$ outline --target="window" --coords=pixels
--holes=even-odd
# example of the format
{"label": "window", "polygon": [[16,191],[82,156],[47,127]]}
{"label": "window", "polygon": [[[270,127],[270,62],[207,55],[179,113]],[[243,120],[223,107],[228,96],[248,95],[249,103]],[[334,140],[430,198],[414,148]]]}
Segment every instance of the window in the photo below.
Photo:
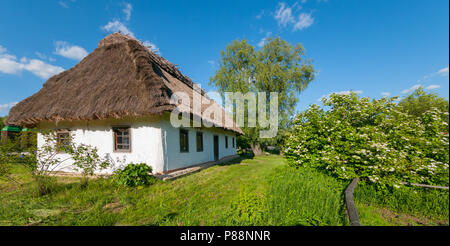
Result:
{"label": "window", "polygon": [[225,148],[228,148],[228,136],[225,136]]}
{"label": "window", "polygon": [[129,127],[115,127],[113,128],[114,136],[114,151],[121,152],[131,152],[130,129]]}
{"label": "window", "polygon": [[235,148],[235,138],[233,136],[232,141],[232,147]]}
{"label": "window", "polygon": [[70,142],[70,135],[68,131],[61,131],[56,133],[57,139],[57,148],[58,152],[65,152],[65,148],[69,146]]}
{"label": "window", "polygon": [[201,132],[197,132],[196,137],[197,148],[197,152],[203,152],[203,133]]}
{"label": "window", "polygon": [[188,135],[188,131],[183,129],[180,129],[180,152],[189,152],[189,144]]}

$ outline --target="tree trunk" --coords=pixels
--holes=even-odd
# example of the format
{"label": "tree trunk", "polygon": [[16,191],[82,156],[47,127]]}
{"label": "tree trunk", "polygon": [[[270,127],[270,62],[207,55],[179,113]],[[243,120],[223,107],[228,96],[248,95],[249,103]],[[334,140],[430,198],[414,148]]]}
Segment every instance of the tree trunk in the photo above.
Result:
{"label": "tree trunk", "polygon": [[255,156],[257,156],[262,155],[262,151],[261,146],[259,143],[253,143],[251,147],[252,150]]}

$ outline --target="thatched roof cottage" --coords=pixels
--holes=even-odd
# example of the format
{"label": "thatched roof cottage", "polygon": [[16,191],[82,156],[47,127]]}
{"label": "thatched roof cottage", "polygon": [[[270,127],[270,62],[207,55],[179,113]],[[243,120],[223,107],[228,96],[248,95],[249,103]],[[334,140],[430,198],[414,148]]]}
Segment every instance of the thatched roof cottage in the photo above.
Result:
{"label": "thatched roof cottage", "polygon": [[[20,102],[10,110],[6,124],[27,127],[36,127],[40,130],[55,130],[59,138],[97,147],[100,155],[105,156],[112,160],[125,160],[129,163],[146,163],[152,166],[155,172],[165,172],[236,155],[236,135],[243,133],[233,121],[232,127],[228,127],[224,120],[229,120],[221,107],[217,107],[223,116],[221,121],[213,120],[214,127],[188,127],[176,128],[170,122],[170,112],[178,106],[169,99],[174,92],[186,92],[191,98],[197,96],[203,99],[209,99],[204,91],[195,87],[191,79],[185,76],[171,63],[162,57],[152,52],[139,41],[129,36],[118,33],[114,33],[101,40],[97,48],[74,67],[50,78],[40,91]],[[205,119],[202,115],[198,116],[191,105],[181,105],[182,111]],[[44,144],[42,134],[38,134],[38,147]],[[59,171],[72,171],[71,165],[67,164]],[[215,102],[211,100],[210,105],[206,104],[201,107],[202,112]],[[60,153],[62,159],[66,154]]]}

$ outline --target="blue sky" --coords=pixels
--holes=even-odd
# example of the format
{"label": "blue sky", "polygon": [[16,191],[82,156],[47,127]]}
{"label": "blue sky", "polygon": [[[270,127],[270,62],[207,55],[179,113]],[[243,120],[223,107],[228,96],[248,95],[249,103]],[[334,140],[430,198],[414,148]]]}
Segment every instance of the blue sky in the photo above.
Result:
{"label": "blue sky", "polygon": [[38,91],[50,76],[72,67],[87,54],[95,49],[102,38],[112,32],[119,30],[130,34],[142,41],[153,45],[154,50],[180,67],[181,71],[208,91],[215,89],[208,85],[209,79],[215,72],[220,51],[234,39],[246,39],[257,48],[264,43],[264,38],[279,36],[292,44],[302,43],[306,50],[306,57],[312,59],[318,74],[313,83],[299,95],[300,101],[296,108],[302,110],[332,92],[345,93],[350,90],[356,91],[362,96],[377,98],[387,95],[403,96],[412,89],[420,85],[448,99],[449,91],[449,0],[312,0],[284,1],[147,1],[77,0],[33,1],[3,0],[0,9],[0,103],[0,115],[6,115],[11,106]]}

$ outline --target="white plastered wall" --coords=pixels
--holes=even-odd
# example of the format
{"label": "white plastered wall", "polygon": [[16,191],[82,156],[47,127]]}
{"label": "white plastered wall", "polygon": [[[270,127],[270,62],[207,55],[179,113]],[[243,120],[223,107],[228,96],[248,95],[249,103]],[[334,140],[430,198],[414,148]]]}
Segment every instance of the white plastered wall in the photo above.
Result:
{"label": "white plastered wall", "polygon": [[[97,147],[99,155],[109,159],[113,165],[100,173],[111,173],[116,169],[129,163],[145,163],[152,166],[154,172],[158,172],[162,171],[163,165],[163,152],[161,140],[161,131],[159,117],[149,117],[140,119],[125,118],[119,120],[113,119],[107,120],[85,121],[59,122],[58,124],[42,122],[38,127],[41,131],[49,130],[69,129],[73,143],[77,144],[81,143]],[[131,152],[114,152],[114,140],[112,126],[129,126],[131,129]],[[73,171],[72,161],[68,160],[61,164],[56,170],[69,172]],[[38,134],[38,147],[42,147],[44,143],[44,139],[42,134]],[[61,160],[67,159],[69,155],[62,153],[56,156]]]}
{"label": "white plastered wall", "polygon": [[[219,159],[227,156],[236,155],[236,137],[234,133],[229,131],[225,131],[217,128],[209,128],[203,127],[203,128],[181,127],[188,131],[189,152],[180,152],[180,129],[173,127],[168,119],[164,119],[161,123],[161,128],[163,140],[164,158],[164,171],[182,168],[205,162],[214,161],[214,135],[217,135],[219,139]],[[203,132],[203,151],[199,152],[197,151],[196,138],[196,132]],[[228,149],[225,145],[225,136],[228,136]],[[231,144],[234,137],[235,145]]]}
{"label": "white plastered wall", "polygon": [[[189,134],[189,152],[186,153],[180,152],[179,133],[179,129],[172,126],[167,116],[156,116],[136,119],[132,118],[115,119],[88,121],[62,121],[57,124],[48,122],[42,122],[37,126],[40,131],[64,129],[70,130],[71,138],[72,142],[76,144],[86,144],[97,148],[100,156],[109,159],[113,165],[107,169],[96,173],[111,173],[115,170],[129,163],[145,163],[152,166],[154,172],[156,173],[190,166],[211,161],[214,161],[214,149],[213,138],[216,134],[219,138],[219,159],[236,154],[236,137],[234,133],[216,128],[185,128]],[[112,127],[116,126],[129,126],[131,129],[131,152],[114,152],[114,141]],[[74,172],[72,161],[69,159],[56,168],[55,171],[59,171]],[[196,139],[196,132],[200,130],[203,134],[203,152],[197,152]],[[44,144],[43,134],[38,133],[38,147],[42,147]],[[60,160],[68,159],[69,155],[61,153],[56,156]],[[225,136],[228,136],[228,148],[225,147]],[[235,146],[233,147],[233,137],[235,142]]]}

